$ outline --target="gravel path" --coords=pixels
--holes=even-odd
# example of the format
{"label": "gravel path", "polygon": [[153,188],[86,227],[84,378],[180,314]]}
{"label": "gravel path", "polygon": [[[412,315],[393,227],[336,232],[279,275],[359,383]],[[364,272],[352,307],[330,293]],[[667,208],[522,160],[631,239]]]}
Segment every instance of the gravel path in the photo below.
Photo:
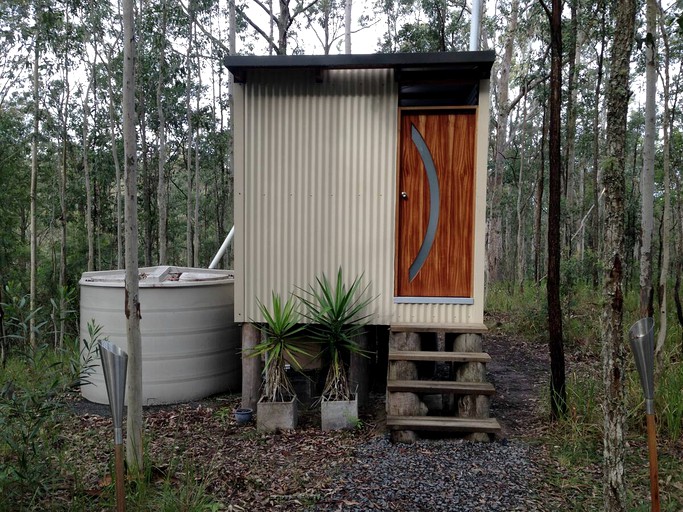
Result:
{"label": "gravel path", "polygon": [[351,512],[373,510],[398,511],[519,511],[542,510],[531,485],[539,471],[530,458],[530,447],[522,442],[473,443],[460,440],[421,440],[411,445],[392,444],[385,438],[375,438],[359,448],[354,466],[343,468],[338,478],[339,487],[329,496],[317,504],[314,510],[325,511],[342,510]]}
{"label": "gravel path", "polygon": [[489,378],[496,384],[497,392],[492,401],[492,414],[499,419],[503,427],[502,436],[511,436],[514,440],[502,439],[492,443],[474,443],[456,439],[434,440],[421,440],[411,445],[391,444],[387,437],[374,438],[358,448],[355,461],[340,470],[337,487],[311,510],[357,512],[373,510],[394,511],[457,512],[480,511],[536,511],[557,509],[557,502],[553,507],[540,499],[536,484],[542,471],[536,461],[541,458],[535,448],[515,438],[534,421],[540,386],[547,380],[547,372],[544,359],[527,344],[504,336],[488,335],[485,339],[485,349],[492,355],[494,363],[488,366]]}

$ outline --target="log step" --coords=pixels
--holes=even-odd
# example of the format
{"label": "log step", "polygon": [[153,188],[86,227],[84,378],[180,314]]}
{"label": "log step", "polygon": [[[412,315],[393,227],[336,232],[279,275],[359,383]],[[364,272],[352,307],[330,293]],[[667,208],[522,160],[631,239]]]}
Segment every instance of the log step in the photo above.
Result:
{"label": "log step", "polygon": [[448,417],[426,416],[387,416],[386,423],[387,427],[392,430],[404,430],[454,432],[463,432],[470,433],[475,432],[496,433],[500,432],[501,426],[495,418],[483,419],[459,418]]}
{"label": "log step", "polygon": [[448,381],[429,381],[407,380],[389,380],[387,383],[387,391],[392,392],[436,393],[448,393],[462,395],[491,395],[495,394],[495,388],[491,383]]}
{"label": "log step", "polygon": [[461,334],[468,333],[474,333],[476,334],[485,333],[489,330],[485,324],[474,324],[470,323],[466,324],[456,324],[452,323],[444,324],[426,324],[422,323],[418,324],[404,323],[394,323],[389,326],[391,332],[445,332]]}
{"label": "log step", "polygon": [[430,351],[389,351],[389,361],[417,361],[450,362],[475,362],[486,363],[491,361],[490,355],[482,352],[452,352]]}

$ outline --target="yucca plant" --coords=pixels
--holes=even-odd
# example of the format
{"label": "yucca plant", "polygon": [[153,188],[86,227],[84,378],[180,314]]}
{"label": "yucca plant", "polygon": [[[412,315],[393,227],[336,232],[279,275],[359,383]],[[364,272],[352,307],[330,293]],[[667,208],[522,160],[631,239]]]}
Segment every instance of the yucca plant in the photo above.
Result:
{"label": "yucca plant", "polygon": [[262,389],[262,398],[267,401],[287,401],[294,397],[295,393],[291,382],[286,374],[285,364],[287,359],[297,366],[297,355],[306,356],[307,354],[301,347],[295,344],[300,333],[304,330],[305,326],[299,323],[300,315],[297,309],[297,297],[290,295],[284,304],[279,294],[272,292],[272,308],[270,309],[257,299],[259,309],[266,323],[261,325],[262,338],[260,343],[256,345],[251,353],[251,356],[264,357],[265,361],[264,368],[265,381]]}
{"label": "yucca plant", "polygon": [[321,398],[328,400],[349,400],[353,397],[348,378],[347,362],[350,354],[366,354],[358,344],[358,338],[373,315],[364,312],[365,308],[373,301],[375,297],[366,297],[369,284],[361,288],[362,275],[358,277],[347,287],[344,282],[341,266],[333,283],[324,275],[315,278],[317,286],[311,286],[298,297],[306,307],[305,317],[313,324],[311,328],[311,337],[322,344],[322,353],[329,359],[329,368]]}

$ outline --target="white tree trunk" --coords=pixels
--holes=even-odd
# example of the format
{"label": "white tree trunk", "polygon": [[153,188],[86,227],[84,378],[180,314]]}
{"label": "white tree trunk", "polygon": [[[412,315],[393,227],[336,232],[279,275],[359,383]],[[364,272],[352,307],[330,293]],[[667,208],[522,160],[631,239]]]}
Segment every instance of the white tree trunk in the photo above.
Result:
{"label": "white tree trunk", "polygon": [[166,46],[166,38],[165,38],[167,15],[167,8],[165,0],[163,0],[161,5],[162,13],[161,28],[162,40],[162,44],[159,50],[159,57],[158,61],[159,73],[157,84],[157,109],[159,121],[158,136],[159,149],[158,160],[157,204],[158,214],[158,247],[159,255],[158,257],[159,265],[167,265],[167,248],[168,244],[167,229],[168,205],[168,197],[166,175],[166,162],[167,158],[166,137],[166,125],[165,114],[163,106],[163,89],[165,78],[164,69]]}
{"label": "white tree trunk", "polygon": [[493,175],[489,182],[487,241],[487,266],[488,280],[494,282],[500,279],[500,269],[502,262],[503,249],[502,230],[502,213],[497,203],[501,200],[502,192],[503,176],[507,146],[507,135],[509,111],[509,80],[518,20],[519,0],[513,0],[512,2],[505,40],[504,47],[497,84],[497,106],[498,110],[495,145],[494,150],[494,170]]}
{"label": "white tree trunk", "polygon": [[[670,169],[671,165],[670,152],[670,136],[673,125],[672,113],[670,107],[671,96],[669,67],[670,63],[670,52],[667,29],[662,27],[662,38],[665,47],[664,58],[664,82],[663,87],[664,103],[663,136],[664,207],[662,225],[662,253],[659,286],[660,313],[659,328],[655,349],[655,354],[659,373],[662,369],[667,327],[667,295],[670,258],[671,210],[671,201],[670,194],[671,184]],[[648,10],[651,4],[656,0],[648,0]]]}
{"label": "white tree trunk", "polygon": [[[200,130],[201,124],[198,120],[194,143],[195,148],[194,171],[194,194],[193,231],[193,261],[195,266],[199,266],[200,262],[200,240],[199,236],[200,228],[200,158],[199,144]],[[201,69],[201,58],[198,51],[196,64],[197,66],[197,81],[198,91],[202,90]],[[200,92],[196,93],[196,115],[200,115],[201,110],[200,99]],[[194,34],[195,40],[195,47],[199,48],[196,38],[196,29]]]}
{"label": "white tree trunk", "polygon": [[122,19],[124,48],[123,75],[123,129],[125,164],[125,307],[127,322],[127,346],[128,358],[127,397],[128,402],[127,419],[126,453],[129,470],[140,473],[143,469],[142,376],[142,352],[141,348],[138,258],[137,187],[137,153],[135,107],[135,67],[134,11],[133,0],[123,0],[123,15]]}
{"label": "white tree trunk", "polygon": [[186,68],[187,78],[185,100],[187,128],[186,169],[186,263],[188,267],[193,267],[193,255],[192,244],[193,240],[192,221],[193,217],[192,200],[193,197],[192,192],[193,171],[192,166],[192,150],[193,140],[190,83],[191,69],[192,32],[194,21],[193,11],[191,9],[190,14],[190,23],[187,52],[186,57]]}
{"label": "white tree trunk", "polygon": [[345,54],[352,54],[351,42],[352,20],[352,6],[353,0],[346,0],[345,3]]}

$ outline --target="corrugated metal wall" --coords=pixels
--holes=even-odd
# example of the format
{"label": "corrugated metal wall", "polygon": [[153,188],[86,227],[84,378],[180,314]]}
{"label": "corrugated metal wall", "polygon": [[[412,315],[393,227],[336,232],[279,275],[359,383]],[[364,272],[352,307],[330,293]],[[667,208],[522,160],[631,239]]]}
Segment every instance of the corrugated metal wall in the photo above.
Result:
{"label": "corrugated metal wall", "polygon": [[[393,304],[397,134],[398,118],[397,86],[391,70],[330,70],[323,73],[321,83],[312,71],[274,71],[264,73],[251,71],[248,83],[235,87],[235,219],[236,223],[235,246],[235,321],[261,321],[255,298],[269,304],[272,289],[284,295],[313,283],[316,275],[324,272],[332,278],[341,265],[348,280],[363,273],[371,295],[378,297],[372,306],[376,315],[372,323],[383,325],[398,323],[469,324],[483,321],[483,257],[479,265],[482,279],[475,278],[475,293],[482,292],[474,306],[457,305]],[[478,197],[475,224],[480,230],[485,200]],[[483,247],[475,255],[483,254]]]}

